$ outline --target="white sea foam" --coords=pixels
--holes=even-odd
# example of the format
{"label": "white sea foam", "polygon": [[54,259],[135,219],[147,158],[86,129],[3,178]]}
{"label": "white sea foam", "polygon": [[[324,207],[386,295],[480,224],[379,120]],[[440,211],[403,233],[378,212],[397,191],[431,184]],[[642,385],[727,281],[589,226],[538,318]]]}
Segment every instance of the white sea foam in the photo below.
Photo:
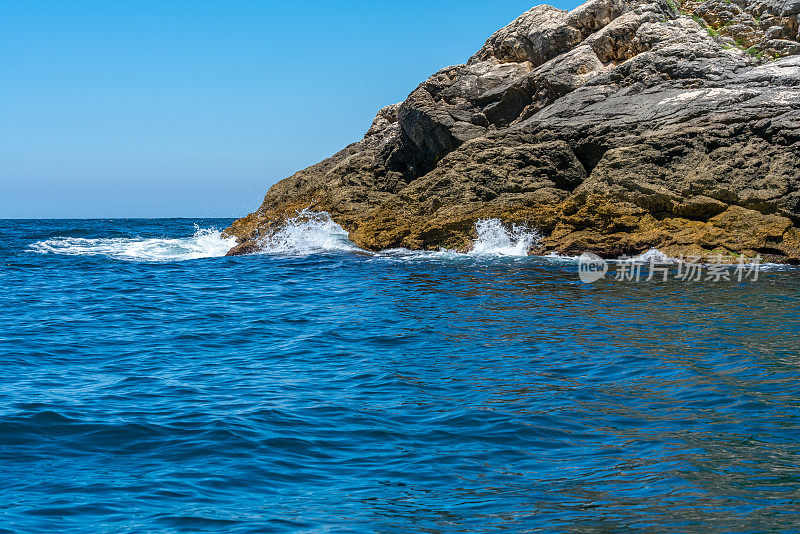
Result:
{"label": "white sea foam", "polygon": [[318,253],[341,251],[362,251],[348,239],[348,233],[325,212],[316,212],[304,210],[295,217],[286,221],[276,232],[261,239],[260,243],[261,253],[281,255],[298,255],[303,256]]}
{"label": "white sea foam", "polygon": [[469,250],[465,252],[461,252],[451,249],[441,249],[437,251],[412,251],[408,249],[392,249],[381,251],[380,256],[386,256],[401,259],[455,260],[479,257],[526,257],[530,248],[541,239],[541,234],[537,231],[521,225],[513,225],[507,228],[500,219],[484,219],[478,221],[475,225],[477,237]]}
{"label": "white sea foam", "polygon": [[[673,257],[668,255],[657,249],[651,249],[643,253],[630,259],[622,258],[608,261],[615,262],[631,261],[646,264],[651,262],[658,264],[698,263],[692,256],[682,257]],[[785,266],[781,264],[767,263],[755,258],[744,258],[742,265],[747,266],[753,266],[758,265],[760,268],[777,267]],[[707,261],[699,262],[702,266],[717,265],[728,265],[733,268],[740,264],[735,261],[728,262],[719,260],[713,261],[713,257],[711,261]]]}
{"label": "white sea foam", "polygon": [[[668,264],[677,263],[678,260],[669,256],[657,249],[651,249],[643,253],[631,258],[626,257],[609,259],[605,260],[610,263],[630,262],[645,263],[650,263],[652,258],[653,263],[658,264]],[[551,253],[540,258],[554,262],[577,263],[580,261],[581,257],[578,255],[573,256]]]}
{"label": "white sea foam", "polygon": [[475,226],[477,234],[477,238],[469,254],[480,256],[527,256],[530,248],[541,239],[541,234],[524,226],[514,225],[508,230],[499,219],[484,219],[477,222]]}
{"label": "white sea foam", "polygon": [[557,254],[552,252],[544,256],[540,256],[540,258],[554,263],[578,263],[580,260],[580,256],[573,256]]}
{"label": "white sea foam", "polygon": [[635,262],[661,264],[666,264],[677,263],[678,260],[667,255],[661,251],[654,248],[632,258],[631,261]]}
{"label": "white sea foam", "polygon": [[28,248],[35,253],[78,256],[104,256],[115,259],[128,261],[167,262],[224,256],[236,242],[235,238],[223,238],[220,231],[216,229],[201,229],[196,224],[193,236],[182,238],[91,238],[57,237],[34,243]]}

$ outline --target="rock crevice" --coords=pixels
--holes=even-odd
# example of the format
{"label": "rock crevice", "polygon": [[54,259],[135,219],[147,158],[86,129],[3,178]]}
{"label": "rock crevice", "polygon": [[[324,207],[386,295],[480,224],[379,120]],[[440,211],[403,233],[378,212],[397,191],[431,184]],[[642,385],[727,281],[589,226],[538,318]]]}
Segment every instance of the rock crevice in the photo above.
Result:
{"label": "rock crevice", "polygon": [[537,6],[494,34],[466,64],[444,68],[420,85],[405,101],[380,110],[363,140],[271,187],[258,211],[235,222],[227,232],[239,240],[232,254],[258,250],[259,242],[297,212],[309,208],[328,212],[363,248],[467,248],[474,237],[474,222],[485,217],[536,227],[545,237],[533,252],[574,254],[589,251],[605,256],[639,253],[653,247],[675,255],[766,254],[775,261],[800,261],[800,64],[797,17],[800,7],[794,0],[683,0],[590,0],[569,13],[549,6]]}

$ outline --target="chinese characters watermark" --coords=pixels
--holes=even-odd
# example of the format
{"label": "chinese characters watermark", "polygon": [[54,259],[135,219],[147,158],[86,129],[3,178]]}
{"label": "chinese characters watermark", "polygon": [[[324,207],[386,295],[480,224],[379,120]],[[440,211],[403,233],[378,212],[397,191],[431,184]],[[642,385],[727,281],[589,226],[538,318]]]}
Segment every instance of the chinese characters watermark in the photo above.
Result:
{"label": "chinese characters watermark", "polygon": [[608,276],[616,282],[665,282],[672,280],[687,282],[707,282],[716,283],[724,281],[758,281],[763,260],[759,254],[752,258],[739,257],[737,263],[731,263],[729,259],[721,255],[711,261],[702,262],[700,257],[681,257],[667,261],[655,256],[630,258],[624,257],[613,263],[615,270],[611,270],[612,263],[592,253],[584,253],[579,258],[579,277],[582,282],[588,284],[604,279]]}

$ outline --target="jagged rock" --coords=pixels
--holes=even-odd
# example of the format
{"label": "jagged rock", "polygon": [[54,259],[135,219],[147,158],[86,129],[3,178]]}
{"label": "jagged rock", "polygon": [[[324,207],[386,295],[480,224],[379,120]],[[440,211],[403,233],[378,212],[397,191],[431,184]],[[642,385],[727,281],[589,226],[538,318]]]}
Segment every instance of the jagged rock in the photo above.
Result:
{"label": "jagged rock", "polygon": [[786,17],[794,15],[800,14],[800,0],[786,0],[780,4],[781,8],[779,12],[781,16]]}
{"label": "jagged rock", "polygon": [[579,253],[589,251],[605,256],[640,253],[652,247],[674,254],[716,255],[765,254],[778,261],[800,261],[800,64],[796,5],[791,1],[687,0],[679,6],[668,0],[591,0],[569,13],[546,5],[533,8],[498,32],[464,65],[446,67],[421,84],[405,102],[381,109],[363,140],[271,187],[258,211],[235,222],[227,232],[239,239],[231,254],[258,250],[260,240],[303,209],[326,211],[364,248],[468,248],[478,219],[491,217],[535,227],[545,236],[533,252]]}

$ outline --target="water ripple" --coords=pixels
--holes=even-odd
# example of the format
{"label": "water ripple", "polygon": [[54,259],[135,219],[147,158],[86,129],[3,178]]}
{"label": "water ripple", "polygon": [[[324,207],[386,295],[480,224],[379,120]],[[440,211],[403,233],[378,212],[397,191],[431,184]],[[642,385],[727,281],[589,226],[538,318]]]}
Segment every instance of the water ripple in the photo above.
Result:
{"label": "water ripple", "polygon": [[132,240],[164,240],[174,244],[197,238],[192,227],[224,227],[230,221],[1,221],[0,236],[3,328],[0,335],[0,526],[0,532],[533,532],[797,532],[800,493],[800,329],[797,269],[770,269],[756,284],[578,284],[575,262],[480,254],[389,252],[369,257],[323,240],[322,253],[289,254],[303,235],[281,234],[282,253],[236,258],[213,257],[167,263],[123,256],[40,254],[29,251],[31,243],[63,238],[125,244]]}

